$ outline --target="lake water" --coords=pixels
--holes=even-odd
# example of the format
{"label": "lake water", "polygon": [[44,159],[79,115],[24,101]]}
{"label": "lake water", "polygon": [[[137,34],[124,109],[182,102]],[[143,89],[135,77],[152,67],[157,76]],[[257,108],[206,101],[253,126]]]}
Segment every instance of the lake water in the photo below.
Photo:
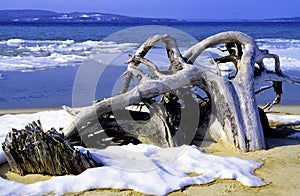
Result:
{"label": "lake water", "polygon": [[[58,107],[62,105],[77,106],[89,105],[93,99],[102,99],[118,92],[121,81],[120,76],[126,69],[124,62],[129,59],[127,55],[136,51],[139,45],[145,41],[148,37],[157,34],[166,33],[174,35],[178,40],[179,47],[183,51],[192,45],[214,34],[225,31],[241,31],[253,37],[260,48],[268,49],[272,53],[279,54],[283,73],[300,77],[300,23],[257,23],[253,22],[213,23],[165,23],[157,25],[131,24],[116,24],[112,23],[100,24],[20,24],[16,25],[10,24],[0,24],[0,108]],[[298,85],[284,84],[284,93],[282,97],[282,104],[300,104],[300,89]],[[162,67],[167,64],[167,59],[164,51],[159,44],[147,57]],[[272,88],[256,97],[259,103],[263,104],[272,101],[274,94]],[[215,57],[216,53],[208,51],[204,55],[207,59]],[[267,67],[271,69],[273,65],[273,61],[266,61]],[[221,68],[230,70],[230,66],[226,65]]]}

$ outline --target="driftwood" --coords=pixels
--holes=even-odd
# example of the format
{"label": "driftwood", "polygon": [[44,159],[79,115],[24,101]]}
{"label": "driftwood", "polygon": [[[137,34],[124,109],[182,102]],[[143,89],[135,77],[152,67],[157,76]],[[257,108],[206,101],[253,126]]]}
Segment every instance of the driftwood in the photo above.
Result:
{"label": "driftwood", "polygon": [[[265,148],[264,136],[255,95],[267,87],[255,92],[255,86],[266,81],[272,81],[276,94],[274,101],[266,107],[269,108],[280,101],[282,90],[282,82],[300,83],[300,80],[284,75],[280,69],[279,56],[270,53],[266,50],[260,50],[253,39],[244,33],[231,31],[214,35],[200,42],[181,54],[177,46],[175,38],[169,35],[158,35],[151,37],[139,48],[135,54],[130,56],[124,82],[123,88],[120,94],[74,112],[71,108],[66,109],[74,115],[74,121],[63,130],[67,137],[83,136],[97,132],[109,134],[108,130],[103,128],[103,117],[112,115],[116,119],[115,124],[122,125],[133,123],[133,127],[139,126],[132,118],[127,121],[123,121],[124,116],[118,117],[117,113],[128,106],[144,103],[150,111],[150,117],[156,117],[161,120],[160,127],[161,138],[152,139],[150,143],[167,147],[180,145],[194,136],[199,127],[206,127],[209,132],[214,139],[226,143],[239,151],[251,151]],[[200,122],[199,101],[184,101],[184,106],[180,105],[180,122],[176,124],[168,122],[171,118],[176,123],[176,115],[170,113],[156,104],[151,103],[158,96],[172,92],[181,100],[180,90],[185,89],[190,89],[195,86],[205,92],[209,101],[209,116],[204,124]],[[230,59],[234,59],[236,67],[236,75],[229,78],[222,77],[217,70],[213,71],[201,65],[193,65],[200,54],[205,50],[211,47],[228,43],[236,43],[231,45],[238,47],[238,52],[229,54]],[[157,66],[145,57],[148,51],[159,42],[164,42],[170,62],[169,71],[160,71]],[[125,127],[123,131],[140,142],[141,135],[148,134],[148,138],[156,134],[155,127],[149,128],[152,123],[148,124],[144,120],[144,126],[137,128]],[[263,62],[264,58],[275,58],[274,70],[267,70]],[[145,74],[137,67],[141,63],[146,65],[151,74]],[[130,83],[133,76],[140,81],[134,88],[129,89]],[[117,131],[109,136],[112,141],[119,131]],[[130,116],[128,110],[126,116]],[[165,142],[158,141],[163,139]]]}
{"label": "driftwood", "polygon": [[[120,94],[101,101],[95,101],[91,106],[73,109],[65,106],[64,109],[74,116],[74,120],[59,133],[54,129],[44,132],[39,121],[31,123],[22,130],[13,129],[7,136],[5,142],[1,145],[12,171],[24,175],[31,173],[36,173],[54,175],[78,174],[88,168],[101,166],[87,152],[83,153],[73,147],[73,145],[78,145],[101,148],[110,145],[116,145],[146,143],[164,147],[171,147],[190,143],[194,140],[201,140],[208,132],[213,139],[227,144],[239,151],[249,151],[262,149],[266,148],[264,137],[280,137],[286,134],[286,129],[278,132],[270,127],[264,111],[257,106],[255,95],[269,88],[273,88],[276,94],[274,100],[266,105],[263,109],[269,109],[274,105],[280,103],[282,91],[282,82],[300,83],[299,79],[289,77],[282,73],[278,55],[270,54],[268,50],[260,50],[252,38],[242,32],[224,32],[210,37],[200,42],[181,54],[177,46],[175,38],[169,35],[158,35],[151,37],[139,48],[135,54],[129,56],[128,69],[124,74],[125,78]],[[164,42],[170,63],[169,70],[161,71],[156,65],[145,57],[148,51],[159,42]],[[211,67],[197,65],[193,65],[201,53],[211,47],[218,46],[224,44],[229,55],[213,59]],[[218,64],[232,62],[235,67],[234,75],[226,77],[221,76]],[[275,62],[274,70],[267,70],[262,60],[266,58],[273,58]],[[255,92],[255,87],[264,81],[271,81],[272,85],[261,88]],[[130,85],[133,78],[137,78],[140,82],[130,90]],[[138,68],[139,64],[144,64],[148,69],[148,75]],[[294,130],[288,130],[290,134]]]}
{"label": "driftwood", "polygon": [[4,153],[12,171],[21,175],[32,174],[60,175],[73,174],[78,174],[89,168],[94,167],[101,166],[101,164],[97,163],[88,153],[84,154],[70,145],[62,133],[58,133],[54,128],[46,132],[44,132],[39,121],[32,123],[25,127],[25,129],[19,130],[14,129],[10,132],[8,134],[2,146]]}

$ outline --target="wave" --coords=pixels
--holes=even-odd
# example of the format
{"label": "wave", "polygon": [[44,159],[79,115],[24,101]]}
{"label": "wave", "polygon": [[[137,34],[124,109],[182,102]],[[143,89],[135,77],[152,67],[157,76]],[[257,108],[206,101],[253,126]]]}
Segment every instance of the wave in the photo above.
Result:
{"label": "wave", "polygon": [[9,39],[8,41],[7,39],[7,43],[6,41],[7,45],[18,45],[23,43],[25,41],[21,39]]}
{"label": "wave", "polygon": [[5,40],[0,41],[0,71],[31,71],[48,68],[62,66],[73,66],[78,65],[89,58],[91,55],[99,53],[119,53],[133,51],[137,50],[138,44],[134,43],[118,43],[112,42],[96,41],[90,40],[82,42],[76,42],[73,40],[25,40],[15,38],[17,39],[13,39]]}
{"label": "wave", "polygon": [[[300,40],[290,39],[273,39],[265,38],[263,39],[259,39],[255,40],[257,44],[260,49],[268,49],[270,53],[278,55],[280,59],[281,69],[284,71],[295,70],[299,70],[300,68]],[[212,59],[226,55],[228,55],[221,52],[215,48],[212,48],[208,50]],[[231,62],[226,64],[219,64],[219,67],[221,71],[230,71],[234,69],[234,67]],[[272,59],[264,59],[264,63],[267,69],[271,70],[275,70],[274,64],[274,60]]]}
{"label": "wave", "polygon": [[[259,48],[264,49],[268,49],[270,53],[276,54],[279,56],[281,65],[281,69],[284,71],[289,70],[295,70],[300,68],[300,55],[299,57],[300,51],[300,40],[294,39],[282,39],[276,38],[278,39],[271,38],[266,38],[262,39],[257,39],[256,41]],[[263,61],[265,63],[267,68],[272,69],[274,69],[274,61],[270,59],[267,59]]]}
{"label": "wave", "polygon": [[296,48],[300,48],[300,40],[292,39],[282,39],[276,38],[278,39],[272,38],[265,38],[263,39],[256,39],[256,41],[259,47],[263,47],[273,49],[279,49]]}
{"label": "wave", "polygon": [[[17,38],[5,40],[0,40],[0,71],[33,71],[48,68],[66,66],[75,66],[80,64],[95,54],[108,53],[124,53],[128,52],[133,53],[137,50],[139,44],[135,43],[118,43],[110,41],[101,41],[89,40],[81,42],[77,42],[73,40],[25,40]],[[265,38],[263,39],[257,39],[256,41],[259,47],[263,49],[268,49],[272,53],[279,55],[283,71],[285,70],[300,69],[300,40],[290,39],[273,39]],[[202,65],[205,60],[207,62],[211,59],[225,54],[213,48],[205,53],[206,57],[198,62]],[[167,59],[161,56],[165,56],[165,49],[154,48],[154,56],[158,59],[153,59],[162,65],[167,63]],[[224,71],[231,71],[234,67],[230,64],[222,64],[219,68]],[[274,62],[268,59],[264,61],[268,69],[274,69]]]}

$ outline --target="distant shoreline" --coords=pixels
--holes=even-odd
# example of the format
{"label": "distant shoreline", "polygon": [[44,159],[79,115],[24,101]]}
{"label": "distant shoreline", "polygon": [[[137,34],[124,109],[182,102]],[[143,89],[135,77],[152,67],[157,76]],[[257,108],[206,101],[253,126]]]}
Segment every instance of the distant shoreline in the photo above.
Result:
{"label": "distant shoreline", "polygon": [[239,19],[209,19],[187,18],[180,18],[150,17],[136,16],[136,17],[124,15],[107,13],[97,12],[63,12],[65,13],[51,11],[47,10],[17,9],[18,10],[0,10],[0,22],[9,22],[16,23],[20,22],[39,23],[51,23],[56,21],[65,22],[75,22],[84,23],[95,22],[99,23],[108,22],[118,22],[123,23],[130,22],[128,23],[143,22],[152,23],[169,22],[173,23],[180,22],[300,22],[300,16],[291,17],[273,18],[251,19],[247,19],[243,18]]}

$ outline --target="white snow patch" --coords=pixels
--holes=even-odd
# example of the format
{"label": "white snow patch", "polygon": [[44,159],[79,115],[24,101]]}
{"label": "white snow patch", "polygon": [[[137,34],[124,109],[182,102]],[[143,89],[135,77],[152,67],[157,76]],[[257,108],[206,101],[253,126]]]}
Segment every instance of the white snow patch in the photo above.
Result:
{"label": "white snow patch", "polygon": [[300,123],[300,115],[281,115],[271,114],[267,114],[268,120],[279,122],[292,123]]}
{"label": "white snow patch", "polygon": [[[294,124],[293,123],[297,124],[300,123],[300,115],[281,115],[271,114],[267,114],[268,120],[284,123],[290,123]],[[296,133],[289,135],[288,138],[293,139],[300,139],[300,132],[296,132]]]}
{"label": "white snow patch", "polygon": [[[62,176],[53,178],[49,180],[27,185],[13,182],[0,178],[0,193],[12,195],[17,195],[21,194],[28,195],[39,195],[54,192],[59,195],[69,192],[78,192],[90,189],[103,188],[132,189],[147,194],[163,195],[175,190],[177,190],[193,184],[205,184],[213,181],[217,178],[226,179],[235,179],[247,186],[261,186],[266,184],[259,178],[253,175],[253,171],[262,164],[254,161],[249,161],[234,157],[222,157],[203,153],[200,148],[185,145],[177,148],[160,148],[152,145],[140,144],[141,145],[114,146],[101,150],[89,149],[94,157],[106,165],[102,167],[89,169],[77,176]],[[187,176],[192,171],[201,175],[194,177]]]}
{"label": "white snow patch", "polygon": [[33,121],[40,120],[43,128],[45,131],[49,130],[53,127],[58,130],[59,128],[64,127],[72,121],[72,117],[70,114],[63,110],[58,110],[56,111],[45,111],[36,113],[28,114],[10,114],[4,115],[0,117],[0,137],[5,137],[8,132],[13,128],[19,129],[23,129],[27,125]]}
{"label": "white snow patch", "polygon": [[[261,186],[266,184],[262,180],[254,175],[254,170],[260,167],[262,163],[233,157],[224,157],[213,155],[203,153],[200,147],[186,145],[174,148],[162,148],[151,145],[142,144],[138,145],[116,146],[111,146],[101,150],[95,149],[87,149],[81,148],[80,151],[89,150],[94,158],[105,165],[102,167],[89,169],[77,176],[62,176],[53,178],[49,180],[26,185],[0,178],[0,195],[39,195],[46,194],[51,192],[60,195],[69,192],[77,192],[91,189],[100,188],[132,189],[146,194],[163,195],[186,186],[196,184],[205,184],[213,181],[218,178],[225,179],[235,179],[243,184],[247,186]],[[71,121],[71,116],[63,110],[57,111],[49,111],[32,114],[6,115],[0,117],[0,139],[2,142],[6,134],[13,127],[18,128],[22,128],[29,122],[39,119],[43,122],[44,129],[48,129],[52,127],[62,127],[67,125]],[[199,176],[191,177],[187,174],[191,172],[199,174]],[[2,149],[0,149],[0,160],[5,158]]]}

